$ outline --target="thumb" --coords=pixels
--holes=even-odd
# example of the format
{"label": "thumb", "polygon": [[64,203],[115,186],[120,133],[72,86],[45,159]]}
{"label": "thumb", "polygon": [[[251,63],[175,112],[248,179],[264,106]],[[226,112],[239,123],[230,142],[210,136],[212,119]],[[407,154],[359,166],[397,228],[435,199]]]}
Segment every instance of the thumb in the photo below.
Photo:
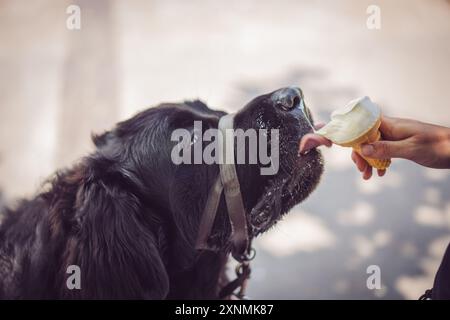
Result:
{"label": "thumb", "polygon": [[361,151],[362,155],[372,158],[378,159],[399,158],[397,157],[403,158],[405,151],[405,147],[401,141],[377,141],[370,144],[365,144],[361,146]]}

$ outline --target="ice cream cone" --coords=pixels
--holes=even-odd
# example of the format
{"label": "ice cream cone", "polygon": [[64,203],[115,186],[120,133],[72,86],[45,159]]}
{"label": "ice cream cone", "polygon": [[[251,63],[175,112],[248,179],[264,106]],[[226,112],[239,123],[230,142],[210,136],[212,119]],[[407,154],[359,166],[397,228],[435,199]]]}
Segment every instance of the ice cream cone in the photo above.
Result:
{"label": "ice cream cone", "polygon": [[367,157],[362,154],[361,149],[361,145],[365,143],[372,143],[381,140],[381,134],[379,129],[381,122],[381,116],[370,129],[359,137],[349,142],[343,143],[339,145],[346,147],[352,147],[354,151],[358,153],[362,157],[373,167],[377,169],[385,169],[389,167],[391,160],[389,159],[376,159]]}
{"label": "ice cream cone", "polygon": [[381,111],[379,107],[371,101],[369,97],[363,97],[351,101],[344,107],[334,111],[331,116],[331,121],[315,133],[325,137],[334,143],[344,147],[351,147],[373,167],[377,169],[386,169],[391,163],[391,159],[376,159],[363,156],[361,150],[361,145],[365,143],[372,143],[381,139],[381,134],[379,130],[381,123]]}

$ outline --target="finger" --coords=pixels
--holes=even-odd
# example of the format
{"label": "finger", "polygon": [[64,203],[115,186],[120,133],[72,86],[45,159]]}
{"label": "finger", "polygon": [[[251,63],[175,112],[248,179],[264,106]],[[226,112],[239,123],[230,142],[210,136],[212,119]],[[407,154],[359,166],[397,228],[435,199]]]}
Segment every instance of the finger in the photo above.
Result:
{"label": "finger", "polygon": [[371,178],[372,174],[372,167],[368,165],[363,173],[363,179],[365,180],[369,180]]}
{"label": "finger", "polygon": [[323,145],[330,147],[332,144],[332,142],[321,135],[315,134],[310,133],[303,136],[300,142],[299,149],[299,153],[303,154],[304,153],[316,147]]}
{"label": "finger", "polygon": [[369,144],[365,144],[361,146],[361,151],[363,156],[365,156],[377,159],[402,158],[406,158],[409,147],[405,143],[406,140],[403,141],[379,141]]}
{"label": "finger", "polygon": [[352,152],[351,154],[351,158],[354,163],[356,164],[356,157],[355,152]]}
{"label": "finger", "polygon": [[381,177],[385,175],[386,171],[385,169],[378,169],[377,172],[379,177]]}
{"label": "finger", "polygon": [[353,151],[352,154],[352,159],[355,163],[359,171],[361,172],[365,171],[365,170],[368,165],[368,164],[357,152]]}
{"label": "finger", "polygon": [[385,116],[382,116],[381,121],[380,127],[379,129],[384,139],[391,140],[399,140],[395,136],[393,131],[395,130],[396,120],[397,119]]}
{"label": "finger", "polygon": [[383,116],[382,117],[380,128],[381,133],[383,138],[387,140],[396,141],[408,138],[415,133],[417,122],[412,120],[406,119],[395,118],[391,117]]}

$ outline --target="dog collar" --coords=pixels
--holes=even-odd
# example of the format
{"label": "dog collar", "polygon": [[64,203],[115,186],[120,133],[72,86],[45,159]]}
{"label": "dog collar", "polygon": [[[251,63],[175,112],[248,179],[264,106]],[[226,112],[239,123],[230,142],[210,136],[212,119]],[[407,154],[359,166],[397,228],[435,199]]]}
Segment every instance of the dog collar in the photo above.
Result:
{"label": "dog collar", "polygon": [[218,127],[220,132],[218,141],[219,159],[219,168],[220,172],[211,189],[208,196],[200,224],[196,245],[196,249],[205,250],[218,250],[208,245],[208,241],[214,222],[222,193],[223,192],[231,225],[231,231],[230,241],[232,246],[231,251],[232,255],[237,261],[241,262],[249,260],[250,248],[250,241],[248,233],[246,213],[243,201],[239,182],[234,161],[234,135],[231,133],[234,128],[234,113],[220,117]]}

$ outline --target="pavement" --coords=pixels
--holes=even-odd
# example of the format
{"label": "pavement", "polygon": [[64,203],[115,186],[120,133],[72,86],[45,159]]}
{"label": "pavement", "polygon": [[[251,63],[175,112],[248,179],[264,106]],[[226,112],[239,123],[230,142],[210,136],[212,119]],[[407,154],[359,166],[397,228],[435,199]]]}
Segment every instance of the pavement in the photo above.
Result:
{"label": "pavement", "polygon": [[[384,114],[415,119],[450,126],[449,102],[450,98],[450,2],[445,0],[427,1],[423,0],[375,1],[358,0],[332,1],[283,0],[279,1],[184,1],[180,0],[126,1],[68,1],[44,0],[26,1],[1,0],[0,6],[0,189],[7,202],[34,193],[45,178],[58,168],[66,166],[93,149],[89,137],[92,132],[101,132],[138,111],[161,102],[200,98],[212,106],[229,111],[237,110],[253,97],[287,85],[298,85],[303,89],[307,103],[317,120],[327,121],[332,110],[361,95],[368,95],[381,106]],[[450,236],[450,171],[427,169],[403,160],[395,160],[385,177],[363,182],[350,159],[349,150],[335,146],[324,151],[326,170],[318,189],[272,230],[255,241],[257,251],[249,292],[250,298],[322,299],[415,299],[432,285],[433,277]],[[67,8],[72,3],[81,7],[81,30],[66,29]],[[380,8],[381,28],[373,30],[367,27],[367,7],[374,4]],[[375,265],[381,271],[381,288],[372,290],[367,287],[368,269]]]}

